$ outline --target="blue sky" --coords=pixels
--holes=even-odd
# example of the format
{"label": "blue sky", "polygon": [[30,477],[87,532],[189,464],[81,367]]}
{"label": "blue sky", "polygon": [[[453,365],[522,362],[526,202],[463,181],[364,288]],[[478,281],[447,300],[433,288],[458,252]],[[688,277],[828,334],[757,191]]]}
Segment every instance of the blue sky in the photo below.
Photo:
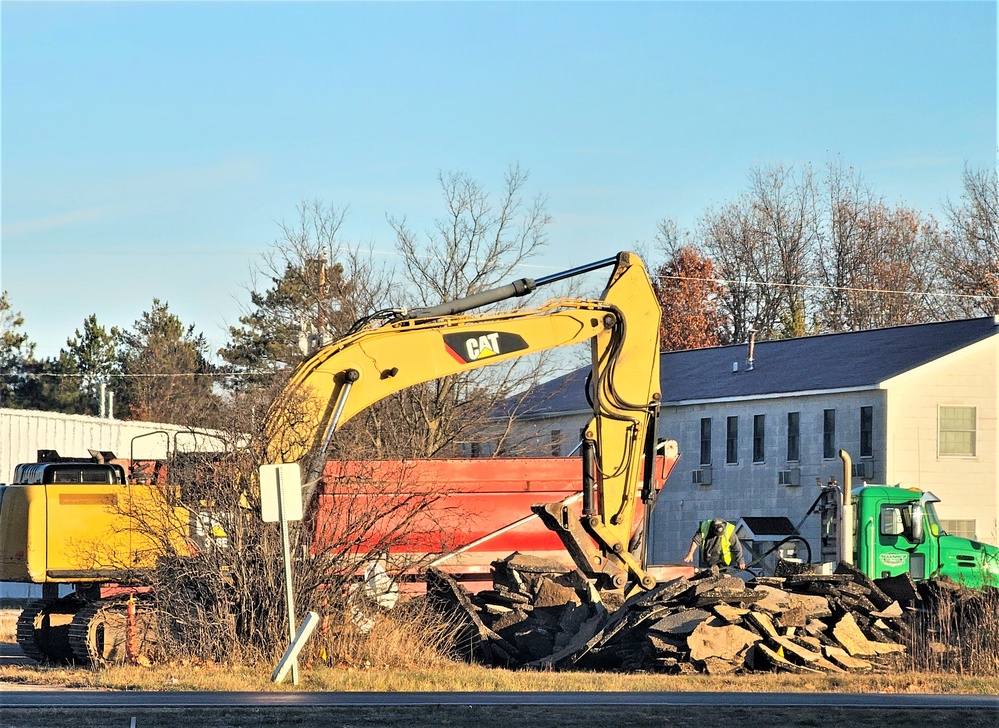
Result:
{"label": "blue sky", "polygon": [[305,198],[350,206],[345,238],[388,254],[395,240],[385,215],[406,216],[414,229],[425,230],[443,210],[436,178],[438,170],[462,170],[497,192],[510,162],[530,172],[528,192],[546,194],[553,219],[547,251],[529,275],[581,264],[652,240],[658,220],[669,216],[690,227],[709,206],[730,202],[744,189],[752,165],[811,163],[819,168],[835,156],[856,167],[886,196],[939,216],[942,201],[959,197],[964,166],[991,166],[996,160],[996,3],[984,2],[312,3],[2,3],[0,281],[42,355],[53,355],[91,312],[105,325],[130,326],[157,296],[219,348],[245,300],[249,271]]}

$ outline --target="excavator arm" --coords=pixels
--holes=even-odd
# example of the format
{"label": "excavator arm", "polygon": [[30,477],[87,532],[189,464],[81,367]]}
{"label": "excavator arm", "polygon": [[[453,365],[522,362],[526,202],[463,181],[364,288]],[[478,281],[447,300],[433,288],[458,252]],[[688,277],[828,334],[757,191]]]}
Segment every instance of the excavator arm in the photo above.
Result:
{"label": "excavator arm", "polygon": [[[525,280],[440,306],[392,313],[395,319],[378,327],[363,329],[325,347],[302,363],[270,410],[265,425],[268,461],[279,463],[311,459],[324,464],[326,450],[335,429],[381,399],[408,387],[549,349],[587,341],[592,341],[591,391],[594,415],[584,433],[584,463],[590,474],[585,473],[583,522],[560,526],[567,519],[561,514],[538,514],[557,531],[580,568],[590,576],[607,576],[615,586],[623,586],[629,576],[647,589],[654,584],[627,550],[639,497],[643,456],[651,457],[659,399],[659,306],[644,266],[635,254],[621,252],[617,257],[539,281]],[[600,299],[555,298],[539,306],[492,314],[466,314],[469,309],[529,292],[540,284],[605,265],[615,266],[609,282]],[[647,479],[651,473],[651,458],[645,469]]]}
{"label": "excavator arm", "polygon": [[[568,507],[558,502],[533,507],[548,527],[558,534],[580,570],[608,586],[621,589],[628,582],[648,590],[656,583],[629,549],[640,497],[647,502],[654,497],[654,462],[660,398],[660,306],[645,271],[623,270],[617,267],[601,300],[616,307],[622,315],[613,336],[594,337],[589,389],[594,415],[582,434],[583,492],[582,518],[577,520]],[[636,261],[637,256],[622,253]]]}

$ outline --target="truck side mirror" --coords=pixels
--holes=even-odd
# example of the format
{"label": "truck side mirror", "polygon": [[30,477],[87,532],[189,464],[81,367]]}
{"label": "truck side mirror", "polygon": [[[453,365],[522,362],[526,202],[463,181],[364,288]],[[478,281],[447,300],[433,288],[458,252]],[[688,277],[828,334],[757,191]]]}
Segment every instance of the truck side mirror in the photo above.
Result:
{"label": "truck side mirror", "polygon": [[924,519],[924,509],[921,503],[913,504],[911,513],[912,519],[912,540],[917,543],[923,543],[925,536],[923,527]]}

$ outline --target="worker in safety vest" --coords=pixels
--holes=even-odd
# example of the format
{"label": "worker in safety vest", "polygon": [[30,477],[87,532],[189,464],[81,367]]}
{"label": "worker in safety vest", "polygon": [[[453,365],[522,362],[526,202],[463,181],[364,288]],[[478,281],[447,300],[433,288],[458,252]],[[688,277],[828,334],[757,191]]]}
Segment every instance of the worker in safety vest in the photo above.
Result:
{"label": "worker in safety vest", "polygon": [[736,533],[734,525],[718,518],[702,521],[692,540],[689,550],[684,559],[685,563],[692,563],[695,552],[700,551],[700,566],[705,567],[718,566],[722,568],[736,564],[739,569],[745,569],[745,559],[742,545]]}

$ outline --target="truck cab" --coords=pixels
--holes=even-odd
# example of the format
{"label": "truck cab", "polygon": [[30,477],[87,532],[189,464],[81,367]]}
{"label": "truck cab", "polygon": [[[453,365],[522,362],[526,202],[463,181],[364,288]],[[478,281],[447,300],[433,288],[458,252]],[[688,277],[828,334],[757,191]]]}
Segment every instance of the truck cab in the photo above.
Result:
{"label": "truck cab", "polygon": [[983,543],[945,534],[933,505],[940,500],[930,492],[883,485],[869,485],[853,490],[853,502],[856,519],[855,530],[854,563],[871,578],[885,578],[907,574],[916,581],[934,577],[948,577],[969,587],[999,586],[999,549]]}

